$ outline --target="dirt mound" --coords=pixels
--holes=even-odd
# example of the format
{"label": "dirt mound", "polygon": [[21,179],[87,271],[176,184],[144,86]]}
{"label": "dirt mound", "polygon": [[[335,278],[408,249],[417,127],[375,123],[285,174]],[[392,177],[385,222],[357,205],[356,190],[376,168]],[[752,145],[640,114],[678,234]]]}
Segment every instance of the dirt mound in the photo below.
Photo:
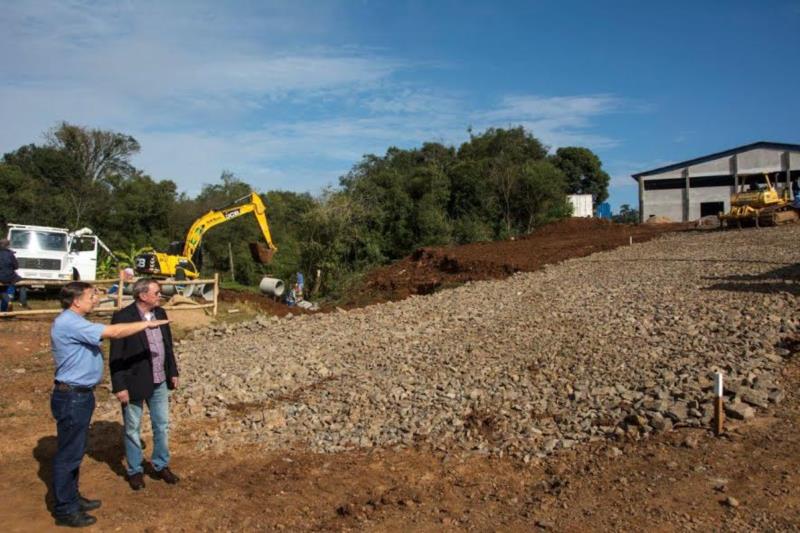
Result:
{"label": "dirt mound", "polygon": [[400,300],[414,294],[428,294],[440,289],[472,281],[503,278],[519,271],[533,271],[570,258],[579,257],[629,244],[631,238],[636,242],[644,242],[664,233],[686,229],[684,224],[634,225],[618,224],[597,219],[572,218],[548,225],[515,240],[475,243],[459,246],[418,249],[408,257],[393,264],[373,271],[366,276],[362,288],[354,292],[351,303],[366,303],[370,301]]}
{"label": "dirt mound", "polygon": [[650,216],[645,222],[645,224],[669,224],[675,222],[671,218],[664,216]]}

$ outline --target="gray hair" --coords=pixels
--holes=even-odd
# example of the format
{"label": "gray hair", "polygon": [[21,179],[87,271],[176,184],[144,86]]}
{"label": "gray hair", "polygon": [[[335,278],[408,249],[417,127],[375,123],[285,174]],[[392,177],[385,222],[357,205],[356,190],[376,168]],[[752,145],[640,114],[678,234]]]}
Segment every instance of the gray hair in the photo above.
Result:
{"label": "gray hair", "polygon": [[141,278],[134,282],[132,289],[132,293],[135,300],[140,300],[140,295],[149,291],[151,284],[159,285],[158,281],[152,278]]}

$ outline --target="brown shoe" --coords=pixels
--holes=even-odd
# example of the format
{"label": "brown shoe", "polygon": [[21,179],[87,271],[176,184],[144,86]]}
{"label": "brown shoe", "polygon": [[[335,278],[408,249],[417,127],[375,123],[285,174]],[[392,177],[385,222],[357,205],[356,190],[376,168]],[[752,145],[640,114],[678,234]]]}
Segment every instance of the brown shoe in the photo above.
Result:
{"label": "brown shoe", "polygon": [[169,484],[175,484],[179,482],[179,477],[174,474],[168,467],[165,467],[161,470],[155,472],[155,476],[163,480]]}
{"label": "brown shoe", "polygon": [[145,488],[144,478],[142,473],[136,473],[128,476],[128,481],[131,488],[135,491]]}

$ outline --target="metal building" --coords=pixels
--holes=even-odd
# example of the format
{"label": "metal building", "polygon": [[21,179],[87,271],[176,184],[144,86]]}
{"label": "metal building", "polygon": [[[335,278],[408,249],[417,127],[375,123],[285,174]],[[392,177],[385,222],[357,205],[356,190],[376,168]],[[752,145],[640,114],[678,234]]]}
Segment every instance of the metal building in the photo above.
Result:
{"label": "metal building", "polygon": [[676,221],[691,221],[707,215],[714,215],[730,210],[730,195],[741,185],[750,183],[766,173],[781,191],[788,186],[792,191],[797,191],[797,181],[800,176],[800,145],[762,141],[632,175],[638,183],[640,220],[644,221],[653,216],[664,216]]}

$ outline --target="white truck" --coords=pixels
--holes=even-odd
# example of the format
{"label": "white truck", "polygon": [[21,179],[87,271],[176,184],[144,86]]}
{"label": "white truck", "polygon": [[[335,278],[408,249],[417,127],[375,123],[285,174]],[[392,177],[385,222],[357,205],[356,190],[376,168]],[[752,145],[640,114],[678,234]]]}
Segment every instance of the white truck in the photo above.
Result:
{"label": "white truck", "polygon": [[95,280],[97,272],[98,246],[113,255],[106,245],[88,227],[72,232],[63,228],[15,224],[9,224],[7,237],[10,242],[9,248],[15,252],[19,267],[17,272],[24,280],[45,280],[50,281],[67,280]]}

